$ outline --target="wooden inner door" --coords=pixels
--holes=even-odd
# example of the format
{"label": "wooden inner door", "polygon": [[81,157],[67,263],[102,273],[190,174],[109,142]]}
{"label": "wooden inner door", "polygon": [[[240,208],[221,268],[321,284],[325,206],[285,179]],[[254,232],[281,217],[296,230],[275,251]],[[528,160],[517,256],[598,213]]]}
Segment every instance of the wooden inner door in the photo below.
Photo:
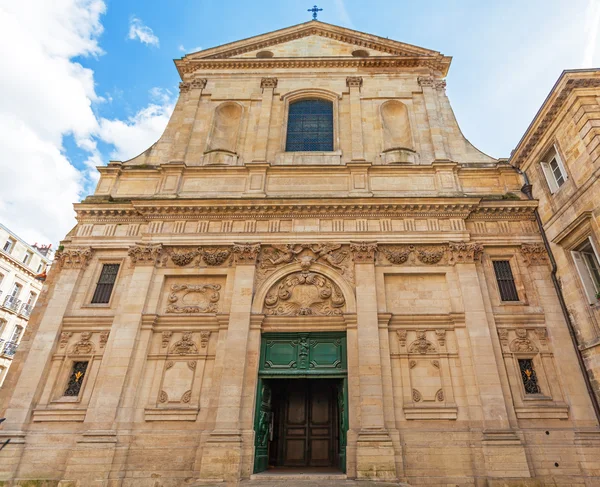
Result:
{"label": "wooden inner door", "polygon": [[277,456],[276,464],[281,466],[296,467],[329,467],[336,466],[338,450],[337,423],[337,403],[336,398],[337,384],[336,380],[318,379],[307,380],[301,379],[293,379],[285,381],[278,381],[280,393],[276,395],[275,410],[276,432],[274,440]]}

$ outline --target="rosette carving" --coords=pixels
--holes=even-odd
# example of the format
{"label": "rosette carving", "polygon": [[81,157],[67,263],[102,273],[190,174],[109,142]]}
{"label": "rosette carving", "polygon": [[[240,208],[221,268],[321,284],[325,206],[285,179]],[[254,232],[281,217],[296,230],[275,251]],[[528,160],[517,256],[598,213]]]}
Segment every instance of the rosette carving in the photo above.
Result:
{"label": "rosette carving", "polygon": [[339,287],[328,278],[320,274],[307,271],[301,271],[285,277],[272,287],[265,299],[264,306],[264,313],[269,315],[292,316],[318,315],[323,316],[342,315],[345,305],[345,299]]}

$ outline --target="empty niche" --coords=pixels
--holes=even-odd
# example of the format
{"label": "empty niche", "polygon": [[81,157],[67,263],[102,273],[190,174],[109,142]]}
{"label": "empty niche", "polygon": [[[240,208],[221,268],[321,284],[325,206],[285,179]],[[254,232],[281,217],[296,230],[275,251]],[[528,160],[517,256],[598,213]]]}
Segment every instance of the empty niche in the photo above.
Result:
{"label": "empty niche", "polygon": [[412,163],[416,162],[415,153],[412,138],[408,109],[404,103],[396,100],[391,100],[382,104],[381,109],[381,113],[383,125],[383,151],[381,155],[383,164],[402,163]]}
{"label": "empty niche", "polygon": [[235,164],[237,160],[236,148],[242,114],[242,108],[239,104],[231,102],[226,102],[221,104],[216,108],[205,154],[204,164]]}

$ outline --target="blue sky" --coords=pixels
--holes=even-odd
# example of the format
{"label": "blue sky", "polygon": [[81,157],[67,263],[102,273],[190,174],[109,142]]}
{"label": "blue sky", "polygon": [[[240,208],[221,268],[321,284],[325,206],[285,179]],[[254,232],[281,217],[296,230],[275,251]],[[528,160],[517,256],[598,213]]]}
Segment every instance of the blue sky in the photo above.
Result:
{"label": "blue sky", "polygon": [[[0,126],[0,221],[27,240],[58,242],[75,223],[71,205],[93,190],[97,175],[93,167],[113,159],[127,159],[146,149],[161,134],[176,100],[179,78],[172,60],[198,48],[207,48],[307,21],[312,3],[293,0],[266,1],[150,0],[23,0],[0,6],[0,61],[5,68],[0,81]],[[600,0],[516,0],[478,1],[466,0],[394,1],[322,0],[319,20],[440,51],[453,57],[446,90],[465,136],[480,149],[495,157],[508,157],[563,69],[600,67],[599,35]]]}

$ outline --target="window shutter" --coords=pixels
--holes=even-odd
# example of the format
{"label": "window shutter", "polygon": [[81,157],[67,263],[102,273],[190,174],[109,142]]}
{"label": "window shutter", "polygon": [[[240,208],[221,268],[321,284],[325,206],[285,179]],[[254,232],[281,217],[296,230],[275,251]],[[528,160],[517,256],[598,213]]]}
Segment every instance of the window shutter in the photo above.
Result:
{"label": "window shutter", "polygon": [[567,172],[563,163],[558,153],[558,151],[556,151],[555,158],[561,171],[564,181],[566,182],[568,178]]}
{"label": "window shutter", "polygon": [[586,265],[579,251],[571,251],[577,271],[581,280],[586,295],[590,304],[594,304],[596,300],[595,295],[595,288],[593,282]]}
{"label": "window shutter", "polygon": [[550,167],[548,163],[544,162],[541,162],[541,166],[548,185],[551,193],[553,194],[558,190],[558,186],[555,180]]}

